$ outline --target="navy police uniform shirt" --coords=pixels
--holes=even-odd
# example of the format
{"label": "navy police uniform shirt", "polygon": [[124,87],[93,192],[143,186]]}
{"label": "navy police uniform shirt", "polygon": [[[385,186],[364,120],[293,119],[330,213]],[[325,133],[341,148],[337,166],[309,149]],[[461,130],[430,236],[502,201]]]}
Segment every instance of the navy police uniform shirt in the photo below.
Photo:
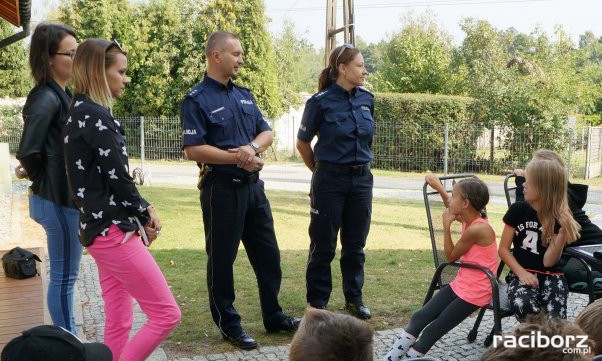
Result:
{"label": "navy police uniform shirt", "polygon": [[[263,117],[249,89],[235,84],[231,80],[225,85],[211,78],[205,73],[203,81],[193,88],[187,95],[181,104],[180,117],[183,133],[183,147],[189,146],[210,145],[225,150],[242,146],[250,143],[260,132],[272,130]],[[214,165],[213,169],[217,172],[238,176],[243,176],[249,173],[235,165]]]}
{"label": "navy police uniform shirt", "polygon": [[311,142],[315,135],[319,137],[314,148],[315,160],[341,165],[358,165],[368,163],[372,160],[372,141],[374,130],[374,122],[373,118],[374,106],[373,94],[360,87],[355,87],[350,93],[335,83],[322,91],[314,95],[307,101],[298,133],[297,138],[304,142]]}

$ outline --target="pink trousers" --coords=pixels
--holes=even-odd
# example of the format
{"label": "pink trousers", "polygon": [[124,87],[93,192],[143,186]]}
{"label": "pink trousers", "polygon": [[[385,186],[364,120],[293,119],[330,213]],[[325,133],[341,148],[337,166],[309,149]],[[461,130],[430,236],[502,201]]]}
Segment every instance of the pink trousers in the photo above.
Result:
{"label": "pink trousers", "polygon": [[[162,273],[151,254],[137,235],[132,236],[126,243],[120,244],[126,234],[112,224],[107,235],[96,237],[92,245],[86,248],[97,264],[106,320],[104,332],[104,342],[113,353],[113,360],[144,361],[170,333],[180,321],[181,313]],[[133,324],[133,298],[137,301],[148,320],[131,340],[129,336]]]}

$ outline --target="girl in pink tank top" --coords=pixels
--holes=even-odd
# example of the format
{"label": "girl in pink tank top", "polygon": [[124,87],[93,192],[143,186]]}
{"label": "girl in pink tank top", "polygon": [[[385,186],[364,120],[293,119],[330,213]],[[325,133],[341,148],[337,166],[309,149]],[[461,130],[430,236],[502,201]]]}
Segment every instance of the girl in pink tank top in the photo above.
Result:
{"label": "girl in pink tank top", "polygon": [[[449,287],[444,287],[419,310],[413,314],[409,324],[401,333],[392,348],[382,361],[389,361],[415,358],[425,355],[437,341],[480,307],[488,304],[492,296],[491,285],[487,276],[480,270],[461,268]],[[486,184],[478,178],[467,178],[460,181],[454,186],[451,197],[445,191],[437,177],[430,175],[426,179],[429,184],[440,193],[447,207],[442,217],[444,232],[444,253],[449,262],[456,261],[478,265],[489,269],[495,275],[497,271],[497,247],[495,233],[486,219],[485,207],[489,200],[489,192]],[[462,221],[462,236],[454,242],[451,235],[451,226],[454,221]]]}

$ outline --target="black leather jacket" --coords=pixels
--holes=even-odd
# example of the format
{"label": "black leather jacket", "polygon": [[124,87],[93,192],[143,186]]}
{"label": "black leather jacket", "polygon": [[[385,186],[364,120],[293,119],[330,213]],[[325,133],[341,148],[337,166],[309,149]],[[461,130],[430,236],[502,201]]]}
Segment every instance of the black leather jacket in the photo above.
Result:
{"label": "black leather jacket", "polygon": [[61,133],[66,121],[65,117],[71,101],[71,94],[62,90],[58,84],[51,80],[44,85],[33,87],[28,96],[22,112],[24,121],[23,133],[20,142],[19,149],[16,156],[27,172],[29,178],[32,182],[31,189],[36,195],[62,206],[75,207],[70,197],[64,162],[63,143]]}

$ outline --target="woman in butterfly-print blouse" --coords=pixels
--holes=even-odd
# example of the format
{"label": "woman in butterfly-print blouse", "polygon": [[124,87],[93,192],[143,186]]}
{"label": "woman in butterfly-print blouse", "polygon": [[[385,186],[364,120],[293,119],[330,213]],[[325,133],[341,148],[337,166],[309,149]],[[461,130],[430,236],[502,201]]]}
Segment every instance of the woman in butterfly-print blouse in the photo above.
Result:
{"label": "woman in butterfly-print blouse", "polygon": [[[119,98],[128,81],[126,76],[127,60],[126,54],[117,42],[98,39],[88,39],[81,44],[75,57],[73,74],[75,95],[63,133],[67,176],[72,194],[80,213],[80,240],[97,263],[106,316],[104,342],[112,351],[114,361],[121,360],[134,361],[145,360],[180,321],[180,310],[159,268],[138,234],[147,235],[150,242],[156,239],[162,227],[154,208],[139,193],[128,171],[128,159],[124,139],[123,129],[111,114],[112,99]],[[129,335],[133,319],[133,299],[136,299],[149,320],[131,340]]]}

